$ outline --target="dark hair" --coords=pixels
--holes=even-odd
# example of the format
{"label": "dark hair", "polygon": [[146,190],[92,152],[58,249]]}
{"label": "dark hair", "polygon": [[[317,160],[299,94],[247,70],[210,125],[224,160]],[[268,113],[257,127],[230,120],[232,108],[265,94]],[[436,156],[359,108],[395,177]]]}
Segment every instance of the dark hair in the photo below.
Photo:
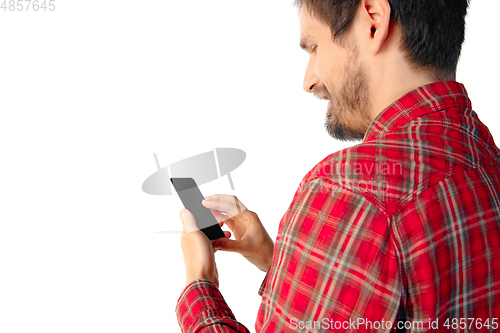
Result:
{"label": "dark hair", "polygon": [[[400,26],[402,35],[401,47],[406,53],[408,61],[413,65],[415,69],[430,72],[438,79],[454,79],[457,65],[465,33],[465,21],[469,0],[388,0],[391,8],[391,20]],[[349,28],[362,0],[295,0],[294,3],[300,8],[303,4],[312,15],[329,25],[334,40],[338,40]]]}

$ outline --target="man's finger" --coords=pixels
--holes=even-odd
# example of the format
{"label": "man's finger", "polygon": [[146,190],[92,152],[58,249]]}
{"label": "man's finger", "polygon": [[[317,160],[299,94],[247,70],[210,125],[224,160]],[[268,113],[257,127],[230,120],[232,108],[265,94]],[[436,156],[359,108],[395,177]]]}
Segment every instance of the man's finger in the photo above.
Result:
{"label": "man's finger", "polygon": [[231,219],[228,215],[222,214],[220,211],[216,210],[212,210],[213,215],[214,215],[217,220],[224,223],[229,220]]}
{"label": "man's finger", "polygon": [[235,204],[238,214],[240,214],[245,207],[244,206],[237,198],[237,197],[234,196],[233,199],[235,203]]}
{"label": "man's finger", "polygon": [[228,216],[223,214],[218,211],[214,210],[215,211],[212,211],[217,220],[218,222],[219,220],[219,225],[222,227],[221,223],[227,225],[230,229],[234,231],[234,227],[235,223],[233,219]]}
{"label": "man's finger", "polygon": [[225,238],[221,239],[218,239],[212,243],[214,250],[219,250],[231,252],[236,252],[240,253],[243,248],[243,245],[241,240],[232,240]]}
{"label": "man's finger", "polygon": [[231,217],[235,216],[237,211],[235,206],[231,203],[223,201],[205,200],[203,200],[202,203],[203,206],[212,210],[218,210],[218,211],[226,213],[227,215]]}
{"label": "man's finger", "polygon": [[218,201],[229,202],[239,206],[241,210],[245,210],[246,208],[242,202],[235,196],[233,195],[229,195],[215,194],[213,195],[204,197],[205,200],[210,201]]}
{"label": "man's finger", "polygon": [[[235,201],[235,199],[231,199],[231,201],[222,201],[204,200],[202,201],[202,205],[207,208],[211,209],[213,211],[217,211],[225,213],[229,217],[234,217],[246,209],[239,201]],[[236,206],[235,202],[239,202],[240,206]]]}
{"label": "man's finger", "polygon": [[237,215],[243,211],[247,209],[243,203],[234,195],[227,195],[215,194],[210,196],[204,197],[205,202],[201,203],[206,207],[212,209],[217,209],[226,213],[232,217]]}

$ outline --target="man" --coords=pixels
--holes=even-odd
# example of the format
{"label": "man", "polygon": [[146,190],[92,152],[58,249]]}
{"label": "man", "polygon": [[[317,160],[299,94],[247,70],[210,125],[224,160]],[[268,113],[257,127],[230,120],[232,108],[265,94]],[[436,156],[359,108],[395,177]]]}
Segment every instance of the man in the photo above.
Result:
{"label": "man", "polygon": [[464,20],[468,4],[466,0],[308,0],[297,0],[300,9],[301,47],[311,55],[304,79],[304,90],[328,101],[326,128],[333,137],[343,140],[363,140],[360,144],[327,156],[304,177],[280,223],[276,244],[272,242],[257,216],[234,197],[221,195],[210,196],[202,203],[214,211],[219,221],[228,224],[236,240],[220,239],[212,244],[195,226],[192,213],[181,211],[185,232],[181,239],[187,274],[186,287],[179,299],[176,309],[180,326],[186,332],[249,332],[234,317],[219,291],[213,250],[237,251],[267,274],[259,292],[262,300],[255,327],[257,332],[327,331],[348,332],[386,332],[404,329],[411,331],[497,331],[500,319],[500,152],[487,129],[472,110],[465,88],[454,80],[464,34]]}

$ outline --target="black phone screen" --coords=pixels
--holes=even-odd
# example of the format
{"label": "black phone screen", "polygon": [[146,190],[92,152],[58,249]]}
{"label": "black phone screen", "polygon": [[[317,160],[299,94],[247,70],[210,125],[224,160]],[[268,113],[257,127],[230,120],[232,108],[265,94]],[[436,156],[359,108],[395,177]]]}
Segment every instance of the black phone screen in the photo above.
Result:
{"label": "black phone screen", "polygon": [[170,178],[170,179],[184,206],[188,210],[192,213],[195,219],[197,227],[211,240],[214,240],[225,237],[224,233],[218,223],[210,209],[203,206],[201,202],[204,198],[195,181],[191,178]]}

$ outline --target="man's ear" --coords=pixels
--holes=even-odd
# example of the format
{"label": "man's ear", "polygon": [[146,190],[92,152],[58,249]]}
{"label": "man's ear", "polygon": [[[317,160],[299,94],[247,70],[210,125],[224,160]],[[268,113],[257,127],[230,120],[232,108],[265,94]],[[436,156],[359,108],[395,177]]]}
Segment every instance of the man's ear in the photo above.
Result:
{"label": "man's ear", "polygon": [[368,19],[370,31],[370,37],[371,51],[374,56],[379,53],[388,37],[389,33],[391,10],[388,0],[362,0],[362,6],[364,6],[364,10],[368,15]]}

